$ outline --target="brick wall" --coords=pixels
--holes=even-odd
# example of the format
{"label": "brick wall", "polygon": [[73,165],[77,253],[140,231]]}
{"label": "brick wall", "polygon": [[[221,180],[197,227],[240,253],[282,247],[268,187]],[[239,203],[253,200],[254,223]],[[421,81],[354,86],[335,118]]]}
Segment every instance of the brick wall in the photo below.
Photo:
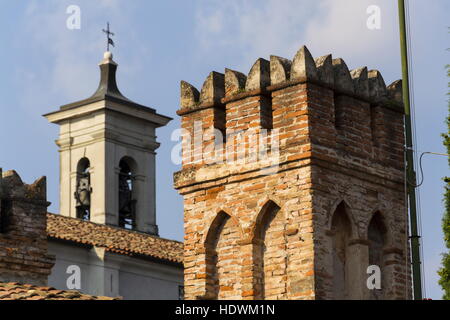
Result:
{"label": "brick wall", "polygon": [[[174,175],[175,187],[184,198],[185,244],[185,294],[187,299],[403,299],[411,296],[404,185],[403,134],[403,118],[401,96],[401,82],[397,81],[387,87],[379,71],[360,68],[350,71],[342,59],[332,59],[331,55],[314,59],[306,48],[302,46],[292,61],[272,55],[269,61],[258,58],[247,76],[239,72],[226,69],[224,75],[213,71],[207,78],[200,93],[188,83],[182,81],[180,114],[183,132],[183,168]],[[382,289],[373,291],[366,287],[368,262],[380,264]]]}
{"label": "brick wall", "polygon": [[7,282],[16,282],[39,285],[47,285],[47,278],[50,273],[54,263],[54,257],[47,254],[46,216],[48,203],[46,199],[46,178],[40,178],[31,185],[24,184],[18,174],[14,171],[9,171],[2,173],[0,168],[0,198],[1,202],[0,211],[0,281]]}

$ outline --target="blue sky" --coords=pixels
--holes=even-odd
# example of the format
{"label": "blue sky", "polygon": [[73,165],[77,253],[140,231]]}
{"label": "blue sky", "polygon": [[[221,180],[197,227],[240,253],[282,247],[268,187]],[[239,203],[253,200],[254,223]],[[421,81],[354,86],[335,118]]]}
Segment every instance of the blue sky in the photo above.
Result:
{"label": "blue sky", "polygon": [[[183,216],[182,199],[172,187],[172,173],[180,169],[170,162],[170,152],[175,143],[170,140],[170,133],[180,125],[175,113],[179,106],[179,80],[186,80],[199,88],[211,70],[223,72],[225,67],[246,73],[258,57],[268,58],[272,54],[292,59],[299,47],[305,43],[315,57],[330,53],[335,57],[343,57],[350,69],[362,66],[380,70],[388,84],[401,77],[396,1],[383,0],[196,0],[181,1],[115,0],[34,0],[19,1],[0,0],[0,66],[0,168],[17,170],[25,181],[30,182],[42,175],[48,176],[48,195],[52,212],[58,212],[58,192],[59,164],[57,148],[54,142],[58,134],[58,127],[49,123],[40,115],[55,110],[61,105],[90,96],[97,87],[99,74],[97,65],[105,49],[105,38],[101,31],[109,20],[115,35],[114,59],[119,63],[118,81],[121,92],[135,101],[155,108],[161,113],[175,118],[170,125],[158,131],[159,140],[162,144],[157,157],[157,215],[161,236],[183,240]],[[444,152],[440,136],[445,129],[447,83],[445,65],[449,63],[448,18],[450,3],[444,0],[424,1],[410,0],[414,83],[418,150]],[[441,229],[443,176],[449,173],[446,157],[424,156],[425,181],[420,188],[426,287],[427,296],[438,300],[441,296],[436,273],[444,248]],[[81,30],[66,29],[67,7],[74,4],[81,8]],[[381,10],[381,30],[369,30],[366,26],[368,5],[378,5]]]}

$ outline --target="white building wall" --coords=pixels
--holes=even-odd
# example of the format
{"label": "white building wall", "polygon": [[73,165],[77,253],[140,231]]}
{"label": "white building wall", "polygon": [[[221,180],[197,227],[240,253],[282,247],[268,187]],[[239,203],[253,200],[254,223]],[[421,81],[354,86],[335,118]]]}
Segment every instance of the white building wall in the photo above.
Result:
{"label": "white building wall", "polygon": [[71,274],[67,273],[68,267],[74,265],[79,267],[81,271],[80,291],[87,294],[116,297],[120,296],[126,300],[157,300],[161,299],[174,300],[179,299],[179,289],[183,284],[183,268],[175,266],[107,252],[102,248],[84,247],[53,240],[49,242],[49,253],[56,255],[56,261],[48,280],[48,285],[62,290],[72,289],[67,287],[67,281]]}

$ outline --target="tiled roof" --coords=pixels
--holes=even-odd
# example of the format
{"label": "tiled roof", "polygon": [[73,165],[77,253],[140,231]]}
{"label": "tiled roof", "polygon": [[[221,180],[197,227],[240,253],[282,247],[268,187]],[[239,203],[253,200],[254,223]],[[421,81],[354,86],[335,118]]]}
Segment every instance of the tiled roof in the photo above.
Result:
{"label": "tiled roof", "polygon": [[58,290],[51,287],[41,287],[28,284],[10,283],[4,283],[0,282],[0,300],[116,300],[119,298],[114,298],[99,296],[94,296],[83,294],[78,291],[70,290]]}
{"label": "tiled roof", "polygon": [[97,224],[95,223],[74,218],[49,213],[47,216],[47,233],[50,238],[64,240],[82,244],[91,245],[104,248],[108,251],[120,254],[148,257],[169,262],[183,264],[183,244],[177,241],[165,239],[147,234],[115,227]]}

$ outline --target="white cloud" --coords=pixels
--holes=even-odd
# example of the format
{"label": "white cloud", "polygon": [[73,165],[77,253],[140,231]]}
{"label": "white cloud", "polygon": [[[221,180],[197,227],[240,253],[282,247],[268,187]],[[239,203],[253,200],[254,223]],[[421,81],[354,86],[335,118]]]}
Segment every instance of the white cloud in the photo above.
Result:
{"label": "white cloud", "polygon": [[[387,62],[392,58],[392,54],[399,55],[397,15],[397,9],[395,3],[387,1],[361,0],[357,1],[335,0],[322,1],[320,9],[324,14],[313,19],[306,25],[306,31],[305,38],[312,50],[317,51],[320,55],[329,53],[333,53],[335,57],[340,56],[352,65],[352,60],[356,62],[370,64],[374,67],[378,64],[382,64]],[[367,26],[367,20],[369,16],[366,11],[370,5],[376,5],[380,7],[381,11],[381,30],[370,30]]]}
{"label": "white cloud", "polygon": [[300,41],[303,31],[299,27],[301,20],[307,17],[314,5],[302,3],[296,0],[267,0],[255,2],[245,1],[216,1],[200,2],[197,10],[196,21],[196,34],[203,50],[207,52],[221,48],[241,48],[242,56],[246,59],[256,60],[257,57],[271,54],[274,50],[280,52],[293,51],[293,48],[300,46]]}
{"label": "white cloud", "polygon": [[[197,10],[196,23],[196,34],[206,57],[212,53],[220,57],[225,56],[238,48],[241,52],[241,60],[245,62],[245,67],[249,68],[252,61],[261,56],[266,58],[272,54],[284,56],[291,59],[300,46],[304,44],[309,48],[314,56],[332,53],[336,57],[343,57],[350,66],[357,67],[361,64],[368,64],[374,68],[379,68],[383,64],[388,63],[392,60],[392,56],[386,52],[398,54],[398,46],[397,13],[395,4],[387,0],[360,0],[356,1],[342,0],[322,0],[313,2],[309,0],[286,0],[280,1],[272,0],[262,1],[214,1],[202,2]],[[369,30],[365,24],[369,16],[366,11],[370,5],[378,5],[381,10],[381,30]]]}

